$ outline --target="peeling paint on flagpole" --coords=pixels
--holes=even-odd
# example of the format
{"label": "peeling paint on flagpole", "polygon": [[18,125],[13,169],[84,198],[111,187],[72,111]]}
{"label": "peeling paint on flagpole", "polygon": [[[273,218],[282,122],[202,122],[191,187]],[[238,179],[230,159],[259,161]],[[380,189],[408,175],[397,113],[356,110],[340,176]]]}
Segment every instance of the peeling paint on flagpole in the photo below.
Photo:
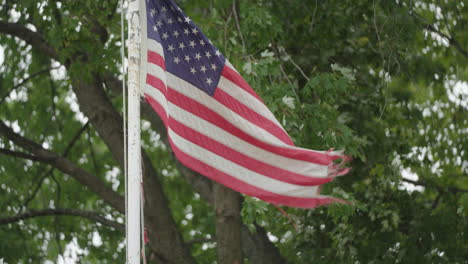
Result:
{"label": "peeling paint on flagpole", "polygon": [[127,222],[128,227],[126,236],[127,242],[127,264],[139,264],[141,253],[140,237],[141,233],[140,221],[141,187],[140,189],[141,175],[140,113],[140,75],[139,71],[140,63],[140,45],[141,41],[140,28],[140,0],[134,0],[129,2],[128,17],[128,120],[128,164],[128,183]]}

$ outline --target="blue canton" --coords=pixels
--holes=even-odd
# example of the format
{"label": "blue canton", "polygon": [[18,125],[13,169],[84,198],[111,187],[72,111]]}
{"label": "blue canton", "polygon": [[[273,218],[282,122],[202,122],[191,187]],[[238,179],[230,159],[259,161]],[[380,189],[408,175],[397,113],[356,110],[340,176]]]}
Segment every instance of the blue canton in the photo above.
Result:
{"label": "blue canton", "polygon": [[218,84],[225,62],[225,58],[212,43],[180,8],[171,0],[149,0],[146,5],[147,19],[147,37],[160,43],[163,47],[165,60],[166,70],[190,83],[208,94],[212,96]]}

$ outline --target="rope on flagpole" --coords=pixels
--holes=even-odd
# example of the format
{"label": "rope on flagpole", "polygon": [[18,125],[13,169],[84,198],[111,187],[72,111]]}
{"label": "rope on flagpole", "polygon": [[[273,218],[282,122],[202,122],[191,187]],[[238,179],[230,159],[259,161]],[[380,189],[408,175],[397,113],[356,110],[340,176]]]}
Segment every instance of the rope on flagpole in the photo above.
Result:
{"label": "rope on flagpole", "polygon": [[142,254],[143,264],[147,264],[146,259],[145,248],[147,233],[146,235],[146,230],[144,224],[144,190],[143,179],[141,179],[141,193],[140,206],[140,210],[141,232],[142,230],[141,241],[142,248],[141,250]]}
{"label": "rope on flagpole", "polygon": [[[121,16],[121,47],[120,51],[121,55],[121,66],[122,64],[121,73],[122,80],[123,110],[123,132],[124,154],[124,173],[125,207],[125,234],[127,234],[128,224],[128,218],[127,220],[128,212],[128,183],[127,179],[128,175],[127,166],[127,110],[126,105],[127,101],[126,94],[126,79],[125,72],[126,74],[125,63],[125,30],[124,17],[125,15],[124,0],[120,0]],[[128,260],[127,249],[125,255],[126,253],[125,259]],[[127,241],[125,244],[128,245]]]}

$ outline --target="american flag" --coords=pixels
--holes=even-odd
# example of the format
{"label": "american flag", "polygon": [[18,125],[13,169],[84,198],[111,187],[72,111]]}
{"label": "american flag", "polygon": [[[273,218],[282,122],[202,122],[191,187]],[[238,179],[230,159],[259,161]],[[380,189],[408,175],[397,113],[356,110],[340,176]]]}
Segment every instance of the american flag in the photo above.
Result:
{"label": "american flag", "polygon": [[144,97],[164,122],[172,149],[179,160],[186,166],[213,180],[239,192],[271,203],[303,208],[309,208],[341,200],[318,194],[319,185],[332,181],[335,176],[345,174],[347,169],[334,164],[334,160],[346,158],[340,153],[333,151],[317,151],[296,147],[281,125],[255,92],[239,74],[231,64],[183,11],[171,0],[148,0],[141,16],[146,17],[146,24],[142,24],[142,58],[146,67],[141,68],[146,79],[144,90]]}

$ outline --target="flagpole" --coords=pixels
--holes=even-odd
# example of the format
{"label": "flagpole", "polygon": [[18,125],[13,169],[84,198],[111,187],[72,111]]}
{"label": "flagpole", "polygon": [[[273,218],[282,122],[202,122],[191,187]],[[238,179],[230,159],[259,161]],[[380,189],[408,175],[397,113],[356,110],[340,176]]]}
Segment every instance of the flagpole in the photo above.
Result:
{"label": "flagpole", "polygon": [[141,246],[140,242],[141,228],[140,223],[141,190],[140,186],[141,180],[141,161],[140,116],[140,75],[139,71],[140,61],[140,17],[139,19],[140,0],[129,0],[128,13],[128,138],[127,142],[128,146],[128,180],[127,227],[126,242],[127,240],[127,264],[139,264],[141,256]]}

